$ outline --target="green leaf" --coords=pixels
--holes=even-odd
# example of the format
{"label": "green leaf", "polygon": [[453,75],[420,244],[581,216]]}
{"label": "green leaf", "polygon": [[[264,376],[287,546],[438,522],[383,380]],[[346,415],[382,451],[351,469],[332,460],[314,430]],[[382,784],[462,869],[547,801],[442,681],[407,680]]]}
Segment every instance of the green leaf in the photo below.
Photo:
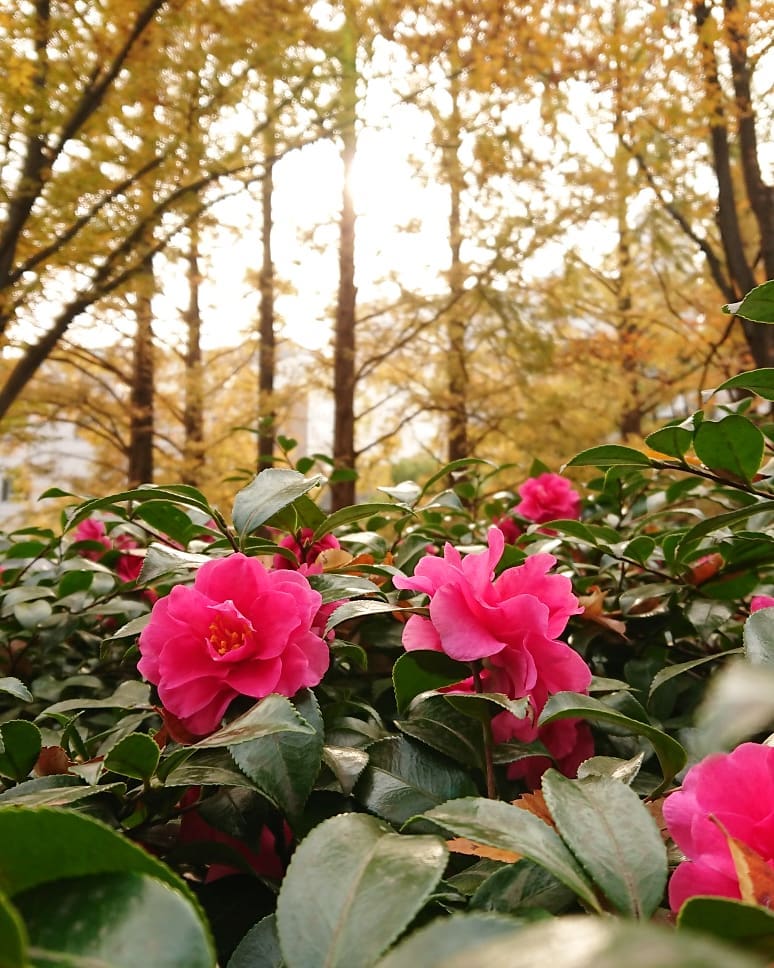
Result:
{"label": "green leaf", "polygon": [[733,655],[740,654],[742,649],[733,649],[725,652],[696,659],[670,666],[666,666],[660,669],[653,678],[649,691],[649,698],[652,697],[656,690],[672,679],[684,673],[708,663]]}
{"label": "green leaf", "polygon": [[550,697],[538,721],[540,725],[566,718],[579,718],[594,722],[602,722],[617,726],[625,731],[644,736],[652,745],[660,763],[664,779],[658,790],[665,789],[672,780],[686,764],[687,756],[683,747],[669,735],[647,723],[625,716],[601,701],[585,695],[569,692],[562,692]]}
{"label": "green leaf", "polygon": [[95,511],[106,510],[121,514],[123,503],[141,504],[147,501],[168,501],[197,508],[209,517],[212,511],[204,495],[195,488],[185,485],[160,486],[147,484],[134,489],[116,493],[105,497],[89,500],[77,507],[69,518],[64,532],[70,531],[82,521],[92,516]]}
{"label": "green leaf", "polygon": [[568,779],[550,768],[543,776],[542,789],[547,804],[561,836],[592,880],[619,912],[640,919],[648,919],[661,903],[667,878],[667,858],[666,849],[656,824],[636,794],[622,782],[607,778],[591,778],[581,781]]}
{"label": "green leaf", "polygon": [[192,553],[162,545],[154,542],[148,547],[140,575],[140,581],[144,583],[150,583],[163,576],[176,575],[187,578],[193,575],[200,566],[211,559],[205,555]]}
{"label": "green leaf", "polygon": [[[765,968],[765,961],[716,940],[689,932],[675,932],[661,925],[645,924],[619,919],[576,915],[549,919],[525,926],[516,923],[513,931],[503,933],[464,948],[459,955],[451,954],[436,960],[431,949],[417,949],[427,951],[428,959],[419,961],[396,961],[387,964],[391,968],[416,965],[422,968],[536,968],[547,963],[559,968],[698,968]],[[412,935],[405,944],[412,943]],[[380,962],[376,968],[385,968]]]}
{"label": "green leaf", "polygon": [[225,968],[285,968],[285,963],[280,949],[276,926],[276,920],[274,915],[269,915],[261,920],[248,931],[234,950]]}
{"label": "green leaf", "polygon": [[287,715],[293,719],[293,728],[273,731],[266,735],[229,747],[229,752],[238,766],[280,809],[292,825],[300,821],[307,798],[311,792],[320,769],[323,746],[323,732],[314,728],[288,701],[292,713],[287,709]]}
{"label": "green leaf", "polygon": [[774,511],[774,500],[761,501],[724,513],[711,516],[688,530],[679,540],[678,556],[682,557],[682,549],[690,549],[691,545],[707,535],[746,521],[754,515],[771,515]]}
{"label": "green leaf", "polygon": [[331,513],[315,530],[312,537],[312,543],[338,528],[375,515],[387,515],[391,517],[398,511],[404,514],[414,514],[409,508],[391,503],[376,502],[360,504],[343,508]]}
{"label": "green leaf", "polygon": [[731,661],[711,679],[703,699],[695,715],[696,730],[692,733],[692,745],[696,757],[700,758],[716,751],[730,749],[768,728],[774,721],[774,670],[768,664],[754,665],[740,660]]}
{"label": "green leaf", "polygon": [[600,906],[591,884],[568,848],[553,828],[534,815],[509,803],[481,798],[464,798],[450,801],[423,814],[428,819],[458,836],[467,838],[477,843],[520,854],[543,867],[578,896],[592,910],[601,912]]}
{"label": "green leaf", "polygon": [[155,772],[160,756],[160,749],[150,736],[140,733],[133,733],[126,736],[115,745],[106,756],[104,763],[105,769],[116,773],[148,782]]}
{"label": "green leaf", "polygon": [[380,740],[367,747],[368,763],[362,773],[354,791],[355,798],[369,811],[398,826],[413,816],[454,798],[470,796],[477,794],[476,786],[466,771],[458,767],[451,761],[404,737],[398,736]]}
{"label": "green leaf", "polygon": [[375,818],[361,814],[344,814],[327,820],[315,827],[296,849],[283,882],[277,905],[277,924],[281,948],[289,968],[369,968],[410,923],[427,900],[442,876],[447,857],[446,845],[437,836],[401,836]]}
{"label": "green leaf", "polygon": [[722,308],[724,313],[741,316],[754,322],[769,323],[774,323],[774,281],[768,281],[754,288],[744,296],[740,302],[724,305]]}
{"label": "green leaf", "polygon": [[197,749],[219,747],[229,747],[280,732],[296,732],[310,736],[315,733],[314,727],[301,718],[292,703],[284,696],[272,694],[259,701],[248,711],[215,733],[193,744]]}
{"label": "green leaf", "polygon": [[672,425],[654,432],[645,437],[645,443],[651,448],[659,453],[681,460],[692,445],[693,439],[692,431],[682,426]]}
{"label": "green leaf", "polygon": [[109,709],[113,708],[126,710],[135,709],[152,709],[150,698],[150,685],[131,680],[120,684],[111,696],[104,699],[90,699],[80,698],[58,702],[45,709],[38,718],[59,713],[75,710],[98,709]]}
{"label": "green leaf", "polygon": [[245,535],[251,533],[275,514],[312,489],[322,483],[323,479],[321,475],[308,478],[293,470],[281,468],[269,468],[258,474],[251,483],[237,493],[233,508],[233,518],[234,524],[240,534]]}
{"label": "green leaf", "polygon": [[13,606],[12,610],[15,617],[21,626],[26,629],[35,629],[44,624],[51,618],[53,611],[51,604],[45,600],[40,598],[33,601],[21,602]]}
{"label": "green leaf", "polygon": [[162,534],[184,546],[188,543],[189,538],[194,526],[192,520],[186,513],[169,501],[147,501],[137,507],[134,513],[135,517],[145,522]]}
{"label": "green leaf", "polygon": [[71,810],[42,807],[9,806],[0,808],[0,842],[3,846],[0,870],[0,888],[12,897],[45,883],[72,877],[130,871],[147,874],[162,881],[193,900],[193,895],[183,880],[169,868],[146,851],[98,820]]}
{"label": "green leaf", "polygon": [[748,390],[768,400],[774,400],[774,368],[763,368],[739,374],[726,381],[716,388],[716,392],[723,390],[740,388]]}
{"label": "green leaf", "polygon": [[651,467],[651,460],[641,451],[621,445],[602,445],[582,451],[570,460],[564,467],[579,466],[612,467],[619,466],[630,466]]}
{"label": "green leaf", "polygon": [[1,890],[0,893],[0,968],[27,968],[29,962],[26,955],[28,938],[26,930],[21,916]]}
{"label": "green leaf", "polygon": [[431,695],[424,698],[418,698],[409,709],[408,716],[396,722],[396,726],[405,734],[417,739],[454,760],[476,768],[483,768],[483,737],[480,723],[454,709],[442,695]]}
{"label": "green leaf", "polygon": [[329,619],[325,631],[325,635],[340,624],[351,619],[370,615],[397,611],[400,609],[401,613],[410,613],[416,609],[402,608],[394,603],[370,600],[348,601],[335,610]]}
{"label": "green leaf", "polygon": [[24,720],[11,720],[0,725],[0,736],[2,740],[2,752],[0,752],[0,775],[8,777],[17,782],[28,777],[38,758],[42,744],[40,730],[31,722]]}
{"label": "green leaf", "polygon": [[543,910],[558,914],[575,903],[575,895],[543,867],[528,860],[521,860],[512,864],[502,865],[481,884],[471,898],[470,905],[473,909],[491,911],[520,913],[533,909]]}
{"label": "green leaf", "polygon": [[744,903],[735,899],[697,896],[688,899],[680,909],[677,922],[679,928],[711,935],[734,942],[747,948],[754,948],[767,954],[770,958],[774,956],[774,913],[765,907]]}
{"label": "green leaf", "polygon": [[323,749],[323,761],[334,774],[342,792],[346,797],[351,794],[357,781],[368,762],[369,758],[368,754],[365,750],[352,747],[348,747],[325,745]]}
{"label": "green leaf", "polygon": [[520,922],[515,918],[472,913],[450,917],[437,918],[428,925],[413,933],[378,962],[377,968],[437,968],[448,963],[448,958],[457,957],[463,962],[470,950],[501,936],[516,937]]}
{"label": "green leaf", "polygon": [[112,968],[137,968],[140,964],[157,968],[214,968],[215,958],[206,928],[194,906],[178,891],[156,878],[137,871],[124,871],[90,876],[84,876],[43,884],[16,896],[14,900],[25,920],[36,965],[79,965],[82,958],[90,964],[108,965]]}
{"label": "green leaf", "polygon": [[442,652],[417,650],[403,653],[394,664],[392,675],[398,713],[403,713],[417,695],[462,681],[471,675],[471,668],[469,664],[453,660]]}
{"label": "green leaf", "polygon": [[735,478],[750,482],[758,472],[762,460],[764,448],[764,437],[760,430],[748,419],[738,414],[730,414],[719,421],[703,421],[694,435],[694,451],[705,466],[716,472],[726,472]]}
{"label": "green leaf", "polygon": [[32,694],[22,681],[14,677],[0,677],[0,692],[8,694],[23,702],[31,702],[33,698]]}
{"label": "green leaf", "polygon": [[751,614],[744,624],[743,634],[744,650],[749,661],[755,664],[774,665],[774,608],[763,608]]}
{"label": "green leaf", "polygon": [[495,465],[490,461],[479,458],[471,458],[457,459],[446,464],[430,477],[422,489],[421,496],[427,494],[432,487],[439,481],[447,477],[451,477],[457,472],[462,471],[470,467],[477,466],[489,467],[494,469]]}
{"label": "green leaf", "polygon": [[114,792],[119,796],[126,792],[126,785],[122,783],[92,785],[85,783],[77,776],[66,774],[47,777],[39,777],[25,781],[0,794],[0,806],[49,807],[66,806],[96,795],[103,795]]}

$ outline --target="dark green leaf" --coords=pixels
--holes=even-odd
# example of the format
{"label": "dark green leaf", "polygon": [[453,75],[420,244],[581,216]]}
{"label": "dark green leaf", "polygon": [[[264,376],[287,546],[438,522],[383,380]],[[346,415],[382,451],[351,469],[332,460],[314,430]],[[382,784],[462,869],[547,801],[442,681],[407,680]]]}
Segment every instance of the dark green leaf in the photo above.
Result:
{"label": "dark green leaf", "polygon": [[716,897],[706,897],[696,896],[688,899],[680,909],[677,922],[679,928],[715,936],[740,945],[762,951],[770,958],[774,956],[774,913],[765,907],[748,904],[735,899]]}
{"label": "dark green leaf", "polygon": [[582,451],[570,460],[565,466],[592,466],[599,467],[632,466],[651,467],[651,460],[641,451],[621,445],[602,445]]}
{"label": "dark green leaf", "polygon": [[[289,968],[371,968],[386,949],[406,928],[422,907],[441,878],[448,853],[442,840],[432,836],[402,836],[375,818],[361,814],[344,814],[327,820],[315,827],[296,849],[281,888],[277,908],[277,924],[281,948]],[[385,903],[387,889],[390,903]]]}
{"label": "dark green leaf", "polygon": [[299,821],[305,804],[320,770],[323,745],[323,736],[321,731],[315,728],[288,703],[295,716],[286,710],[288,717],[293,719],[292,729],[274,730],[265,735],[229,747],[229,751],[238,766],[280,809],[292,825]]}
{"label": "dark green leaf", "polygon": [[148,547],[141,571],[140,581],[144,583],[150,583],[162,576],[177,575],[184,577],[192,576],[201,565],[209,560],[208,556],[189,552],[165,546],[154,542]]}
{"label": "dark green leaf", "polygon": [[160,758],[160,750],[157,744],[148,735],[140,733],[131,733],[119,741],[110,751],[107,755],[104,762],[105,769],[126,776],[147,781],[153,776]]}
{"label": "dark green leaf", "polygon": [[[397,611],[400,607],[393,603],[370,600],[348,601],[335,610],[328,621],[325,631],[326,634],[340,624],[351,619],[370,615]],[[413,609],[401,608],[401,613],[410,613]]]}
{"label": "dark green leaf", "polygon": [[649,691],[650,698],[658,688],[672,679],[684,673],[708,663],[732,655],[738,654],[743,650],[739,649],[734,649],[723,653],[707,656],[670,666],[666,666],[660,669],[653,678]]}
{"label": "dark green leaf", "polygon": [[734,477],[748,482],[752,480],[758,471],[762,461],[764,446],[764,437],[760,430],[748,419],[738,414],[730,414],[719,421],[703,421],[694,436],[694,449],[696,454],[706,467],[717,473],[726,472]]}
{"label": "dark green leaf", "polygon": [[731,389],[745,389],[755,393],[765,399],[774,401],[774,368],[763,368],[739,374],[721,384],[715,391]]}
{"label": "dark green leaf", "polygon": [[11,720],[0,725],[0,734],[3,750],[0,754],[0,775],[8,777],[17,782],[28,777],[37,760],[40,753],[42,743],[40,730],[31,722],[24,720]]}
{"label": "dark green leaf", "polygon": [[648,446],[659,453],[681,460],[692,445],[693,439],[693,433],[685,427],[673,425],[661,429],[645,437],[645,441]]}
{"label": "dark green leaf", "polygon": [[120,796],[127,790],[124,783],[92,785],[83,782],[81,778],[73,775],[66,774],[31,779],[23,782],[0,794],[0,806],[49,807],[66,806],[93,796],[102,795],[113,792]]}
{"label": "dark green leaf", "polygon": [[14,900],[25,920],[36,965],[98,964],[118,968],[136,968],[141,965],[156,968],[214,968],[215,958],[208,932],[193,904],[168,884],[139,871],[124,871],[74,878],[43,884],[16,896]]}
{"label": "dark green leaf", "polygon": [[225,968],[286,968],[279,945],[276,926],[276,920],[274,915],[268,915],[250,929],[240,942],[232,954]]}
{"label": "dark green leaf", "polygon": [[468,773],[447,759],[443,759],[425,747],[404,737],[391,737],[373,743],[367,748],[368,762],[355,788],[355,797],[368,810],[395,825],[400,825],[413,816],[454,798],[476,795],[477,790]]}
{"label": "dark green leaf", "polygon": [[481,798],[455,799],[422,815],[458,836],[467,838],[477,843],[520,854],[543,867],[571,890],[589,907],[597,912],[601,910],[592,886],[568,848],[553,829],[536,816],[509,803]]}
{"label": "dark green leaf", "polygon": [[620,913],[640,919],[648,919],[662,902],[667,877],[667,860],[666,849],[656,824],[636,794],[622,782],[602,777],[583,780],[569,780],[552,768],[543,775],[542,788],[545,799],[560,834],[593,882]]}
{"label": "dark green leaf", "polygon": [[1,890],[0,893],[0,968],[28,968],[29,962],[26,956],[27,942],[27,933],[21,916]]}
{"label": "dark green leaf", "polygon": [[289,700],[283,696],[272,694],[259,701],[248,711],[215,733],[195,743],[195,748],[229,747],[254,740],[275,733],[290,731],[312,736],[315,732],[314,728],[302,718]]}
{"label": "dark green leaf", "polygon": [[454,760],[479,768],[483,766],[483,736],[480,723],[454,709],[442,695],[431,695],[424,698],[418,698],[412,705],[407,716],[396,722],[396,726],[405,734],[413,737]]}
{"label": "dark green leaf", "polygon": [[331,770],[335,776],[342,793],[346,796],[350,795],[363,770],[368,762],[369,756],[365,750],[358,748],[326,745],[323,749],[323,761]]}
{"label": "dark green leaf", "polygon": [[665,788],[686,764],[687,756],[683,747],[669,735],[653,726],[621,714],[604,703],[589,696],[568,692],[563,692],[550,697],[539,719],[539,724],[543,725],[560,719],[577,718],[606,723],[620,727],[624,731],[643,736],[652,744],[661,765],[664,780],[659,789]]}
{"label": "dark green leaf", "polygon": [[360,504],[340,509],[332,513],[318,526],[313,535],[312,542],[316,541],[338,528],[378,514],[393,517],[396,511],[406,514],[414,513],[408,508],[399,506],[395,504],[377,502]]}
{"label": "dark green leaf", "polygon": [[250,484],[238,492],[233,506],[233,518],[234,524],[240,534],[245,535],[254,531],[279,511],[289,505],[298,498],[322,483],[323,478],[319,475],[308,478],[293,470],[281,468],[269,468],[257,475]]}
{"label": "dark green leaf", "polygon": [[472,896],[470,903],[472,909],[518,914],[528,909],[541,909],[557,914],[569,907],[575,901],[575,895],[543,867],[527,860],[522,860],[513,864],[503,865],[486,879]]}
{"label": "dark green leaf", "polygon": [[441,651],[419,651],[404,652],[394,663],[392,677],[398,712],[402,714],[417,695],[462,681],[471,675],[471,668],[469,664],[453,660]]}

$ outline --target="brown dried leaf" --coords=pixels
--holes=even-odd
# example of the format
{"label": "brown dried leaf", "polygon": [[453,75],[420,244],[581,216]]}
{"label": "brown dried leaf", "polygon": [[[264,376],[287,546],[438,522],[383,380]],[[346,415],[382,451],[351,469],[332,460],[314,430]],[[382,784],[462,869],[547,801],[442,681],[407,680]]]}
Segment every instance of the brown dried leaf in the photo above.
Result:
{"label": "brown dried leaf", "polygon": [[710,819],[720,829],[727,841],[739,881],[741,898],[744,902],[759,905],[768,908],[774,907],[774,871],[760,855],[746,844],[730,835],[722,823],[715,817],[710,814]]}
{"label": "brown dried leaf", "polygon": [[513,863],[523,858],[517,853],[476,843],[466,838],[455,838],[446,842],[448,848],[451,852],[509,863]]}
{"label": "brown dried leaf", "polygon": [[522,794],[518,799],[512,801],[513,805],[529,812],[536,816],[545,823],[552,827],[556,826],[554,820],[546,803],[541,789],[534,792]]}

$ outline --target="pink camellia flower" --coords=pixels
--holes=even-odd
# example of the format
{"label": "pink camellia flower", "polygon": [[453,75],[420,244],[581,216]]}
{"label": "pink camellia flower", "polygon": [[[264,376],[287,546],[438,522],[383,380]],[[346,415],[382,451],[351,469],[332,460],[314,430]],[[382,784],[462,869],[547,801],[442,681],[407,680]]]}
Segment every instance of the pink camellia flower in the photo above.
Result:
{"label": "pink camellia flower", "polygon": [[516,491],[522,500],[512,509],[521,516],[534,523],[542,523],[553,520],[564,519],[576,519],[580,518],[581,497],[572,487],[569,481],[555,473],[543,473],[524,482]]}
{"label": "pink camellia flower", "polygon": [[681,788],[668,796],[663,807],[663,815],[670,834],[687,859],[678,866],[669,882],[669,903],[676,912],[688,898],[698,895],[709,895],[741,899],[741,893],[737,874],[724,832],[712,818],[718,821],[731,837],[747,845],[774,869],[774,748],[754,743],[744,743],[731,753],[712,754],[686,772]]}
{"label": "pink camellia flower", "polygon": [[[108,536],[104,522],[96,518],[86,518],[77,525],[73,533],[73,537],[75,541],[89,541],[99,543],[108,551],[112,548],[112,544],[111,540]],[[96,550],[84,551],[82,556],[90,560],[97,561],[104,553]]]}
{"label": "pink camellia flower", "polygon": [[752,613],[762,609],[774,607],[774,597],[766,595],[759,595],[757,596],[753,596],[750,603],[750,612]]}
{"label": "pink camellia flower", "polygon": [[509,544],[514,544],[522,533],[522,529],[509,514],[505,514],[493,519],[492,524],[496,527],[500,529],[504,536],[505,542]]}
{"label": "pink camellia flower", "polygon": [[[549,696],[560,691],[586,692],[592,673],[580,655],[559,639],[570,616],[582,612],[567,577],[548,573],[556,560],[549,554],[530,555],[522,564],[505,570],[495,579],[494,569],[504,549],[504,534],[495,526],[488,532],[488,550],[462,558],[457,550],[447,543],[442,557],[423,557],[411,578],[393,577],[397,588],[418,590],[430,596],[429,617],[411,616],[405,625],[402,642],[407,651],[422,650],[442,651],[458,661],[482,662],[480,677],[485,691],[504,693],[511,698],[529,698],[530,714],[521,721],[507,712],[492,719],[498,743],[512,737],[528,743],[540,737],[563,769],[574,768],[591,753],[591,738],[586,726],[562,723],[539,731],[535,723]],[[450,688],[472,690],[472,679]],[[543,756],[542,771],[549,765]]]}
{"label": "pink camellia flower", "polygon": [[559,720],[538,728],[531,716],[520,720],[505,710],[492,719],[492,731],[495,742],[501,743],[513,740],[524,743],[539,740],[551,754],[551,758],[537,755],[518,760],[508,766],[507,775],[512,780],[523,779],[530,788],[534,789],[540,786],[541,777],[548,768],[553,766],[568,777],[575,777],[580,764],[594,755],[594,745],[591,731],[587,723],[578,719]]}
{"label": "pink camellia flower", "polygon": [[340,544],[337,538],[331,534],[324,535],[317,542],[312,542],[313,532],[311,528],[303,528],[294,534],[285,535],[279,542],[279,546],[291,550],[297,560],[296,565],[283,555],[278,554],[274,556],[272,564],[274,569],[296,569],[304,565],[313,565],[321,553],[327,550],[340,548]]}
{"label": "pink camellia flower", "polygon": [[146,679],[157,686],[160,702],[194,735],[205,735],[217,728],[231,700],[241,695],[260,699],[273,692],[292,697],[300,688],[318,685],[329,665],[329,650],[324,640],[312,630],[322,599],[302,574],[290,570],[268,571],[257,559],[236,554],[205,563],[198,571],[193,586],[176,586],[153,606],[150,622],[140,635],[139,648],[142,656],[137,668]]}

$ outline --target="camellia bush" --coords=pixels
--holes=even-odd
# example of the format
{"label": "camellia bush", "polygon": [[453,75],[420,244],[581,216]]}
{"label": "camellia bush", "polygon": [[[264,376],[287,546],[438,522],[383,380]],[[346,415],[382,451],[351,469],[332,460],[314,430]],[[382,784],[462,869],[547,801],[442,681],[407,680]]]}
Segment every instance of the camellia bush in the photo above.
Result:
{"label": "camellia bush", "polygon": [[[774,959],[774,694],[774,433],[765,415],[774,396],[774,370],[754,370],[716,387],[703,410],[651,433],[643,449],[606,444],[575,456],[570,478],[541,465],[509,491],[510,471],[473,458],[442,467],[428,483],[383,488],[380,500],[326,514],[324,480],[308,461],[264,471],[238,492],[228,517],[191,486],[150,486],[85,501],[70,496],[59,532],[32,527],[1,536],[0,561],[0,968],[36,966],[371,968],[516,968],[549,960],[559,968],[764,966]],[[761,321],[773,322],[771,283],[731,309]]]}

